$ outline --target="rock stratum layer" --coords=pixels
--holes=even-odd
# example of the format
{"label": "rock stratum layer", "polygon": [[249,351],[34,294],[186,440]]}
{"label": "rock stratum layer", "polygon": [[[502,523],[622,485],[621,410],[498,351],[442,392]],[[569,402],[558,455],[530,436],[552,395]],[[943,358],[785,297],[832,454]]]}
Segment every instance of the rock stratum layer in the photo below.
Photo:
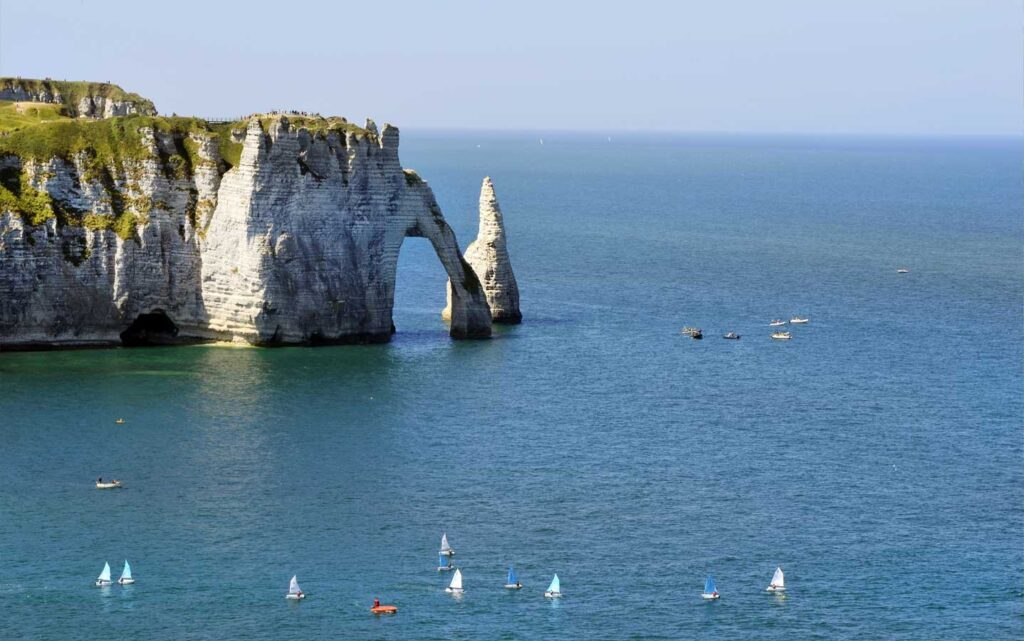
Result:
{"label": "rock stratum layer", "polygon": [[450,335],[455,338],[481,338],[491,335],[491,312],[475,271],[466,263],[427,183],[399,164],[399,130],[389,125],[357,127],[340,118],[260,116],[232,123],[138,115],[100,120],[74,119],[40,123],[0,135],[0,350],[220,340],[258,345],[383,342],[393,334],[392,312],[398,254],[406,236],[427,237],[453,283]]}
{"label": "rock stratum layer", "polygon": [[[465,259],[472,268],[481,283],[490,309],[492,321],[496,323],[517,324],[522,320],[519,303],[519,292],[507,248],[504,220],[490,177],[485,177],[482,184],[479,201],[479,228],[477,238],[466,248]],[[447,284],[447,305],[442,315],[446,319],[451,318],[453,301],[456,300],[452,281]]]}

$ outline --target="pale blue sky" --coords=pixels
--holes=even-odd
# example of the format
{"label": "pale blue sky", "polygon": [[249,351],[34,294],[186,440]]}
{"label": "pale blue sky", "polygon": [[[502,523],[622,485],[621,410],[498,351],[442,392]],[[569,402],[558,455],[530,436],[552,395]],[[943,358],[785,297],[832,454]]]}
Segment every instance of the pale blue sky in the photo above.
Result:
{"label": "pale blue sky", "polygon": [[520,0],[500,2],[236,2],[180,0],[169,2],[0,0],[0,75],[108,80],[152,98],[163,113],[227,116],[281,107],[344,115],[358,121],[366,116],[408,127],[625,130],[642,129],[699,132],[946,134],[1019,134],[1022,130],[1022,0],[806,0],[573,2]]}

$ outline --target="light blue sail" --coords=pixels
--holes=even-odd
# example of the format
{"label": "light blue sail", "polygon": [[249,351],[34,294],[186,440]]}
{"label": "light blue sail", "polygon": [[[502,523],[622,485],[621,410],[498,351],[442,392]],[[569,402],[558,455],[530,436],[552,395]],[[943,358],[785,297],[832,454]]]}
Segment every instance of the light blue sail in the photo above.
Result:
{"label": "light blue sail", "polygon": [[132,578],[131,569],[129,564],[127,560],[125,560],[123,570],[120,578],[122,581],[127,580],[131,580]]}
{"label": "light blue sail", "polygon": [[507,582],[508,585],[514,585],[518,584],[517,576],[512,566],[510,566],[508,571]]}
{"label": "light blue sail", "polygon": [[446,567],[451,565],[451,560],[448,556],[443,554],[439,554],[439,567]]}
{"label": "light blue sail", "polygon": [[560,582],[557,574],[555,574],[546,592],[554,594],[560,593]]}
{"label": "light blue sail", "polygon": [[704,594],[713,594],[716,592],[716,588],[713,576],[709,575],[706,580],[704,588]]}

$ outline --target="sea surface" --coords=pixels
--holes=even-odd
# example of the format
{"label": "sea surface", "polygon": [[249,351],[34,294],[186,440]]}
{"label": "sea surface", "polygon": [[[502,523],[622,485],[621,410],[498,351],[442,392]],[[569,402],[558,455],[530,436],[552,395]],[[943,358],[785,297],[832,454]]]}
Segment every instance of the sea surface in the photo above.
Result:
{"label": "sea surface", "polygon": [[[452,342],[440,319],[446,276],[425,239],[408,239],[400,261],[393,342],[383,346],[258,349],[207,346],[0,354],[0,639],[282,640],[390,639],[987,639],[1024,639],[1024,227],[1021,140],[697,136],[403,131],[402,160],[428,179],[464,247],[476,235],[476,201],[482,176],[492,175],[504,213],[525,322],[480,342]],[[438,544],[447,531],[467,588],[461,599],[443,592],[450,575],[436,572]],[[127,557],[138,584],[100,589],[91,585],[106,560],[117,573]],[[769,320],[808,315],[789,342],[770,341]],[[776,565],[786,571],[786,598],[764,592]],[[714,574],[722,599],[708,604],[699,597],[706,575]],[[293,573],[309,597],[297,605],[283,599]],[[373,597],[400,608],[393,618],[368,614]],[[510,563],[526,587],[517,593],[501,589]],[[542,592],[557,571],[565,597],[548,601]],[[97,476],[124,480],[121,491],[95,491]],[[684,324],[704,328],[703,342],[679,335]]]}

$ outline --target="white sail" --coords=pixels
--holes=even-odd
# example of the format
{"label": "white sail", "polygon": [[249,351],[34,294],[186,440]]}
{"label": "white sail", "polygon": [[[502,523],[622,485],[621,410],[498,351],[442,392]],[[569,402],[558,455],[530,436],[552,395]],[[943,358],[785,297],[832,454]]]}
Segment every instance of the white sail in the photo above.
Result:
{"label": "white sail", "polygon": [[99,582],[109,583],[111,580],[111,571],[109,563],[105,563],[104,567],[102,571],[97,580]]}
{"label": "white sail", "polygon": [[297,581],[297,576],[293,576],[290,581],[289,590],[289,594],[296,595],[302,592]]}
{"label": "white sail", "polygon": [[448,589],[451,591],[463,591],[463,584],[461,572],[458,568],[456,570]]}
{"label": "white sail", "polygon": [[441,542],[440,553],[445,554],[451,553],[452,549],[448,541],[445,533],[443,533]]}
{"label": "white sail", "polygon": [[780,590],[784,589],[784,575],[781,567],[777,567],[770,584],[769,589]]}
{"label": "white sail", "polygon": [[123,581],[128,580],[132,580],[131,568],[127,560],[125,560],[123,570],[121,574],[120,580]]}

